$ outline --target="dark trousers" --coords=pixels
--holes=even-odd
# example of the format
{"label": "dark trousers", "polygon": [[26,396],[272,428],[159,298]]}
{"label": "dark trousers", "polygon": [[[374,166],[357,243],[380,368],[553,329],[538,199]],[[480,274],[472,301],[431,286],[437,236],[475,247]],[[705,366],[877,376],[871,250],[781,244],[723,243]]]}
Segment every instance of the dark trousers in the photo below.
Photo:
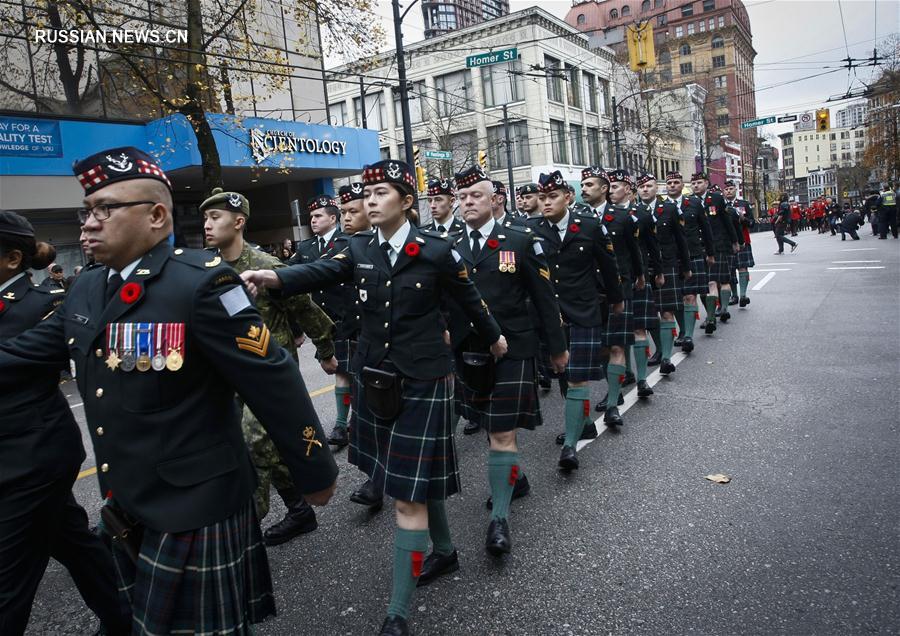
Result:
{"label": "dark trousers", "polygon": [[880,237],[882,238],[886,238],[889,228],[894,239],[898,237],[898,230],[897,207],[893,206],[894,207],[882,207],[878,213],[878,221]]}
{"label": "dark trousers", "polygon": [[4,486],[0,503],[0,619],[0,635],[16,636],[24,633],[36,593],[51,556],[65,566],[88,607],[98,616],[109,634],[130,634],[130,616],[125,605],[120,603],[111,553],[98,537],[89,531],[87,514],[76,502],[71,491],[76,476],[74,472],[69,476],[49,483]]}
{"label": "dark trousers", "polygon": [[779,253],[784,252],[784,244],[786,243],[792,246],[796,246],[798,244],[785,236],[785,226],[776,226],[775,232],[775,236],[778,246]]}
{"label": "dark trousers", "polygon": [[859,235],[858,237],[856,226],[844,226],[843,223],[840,227],[841,234],[842,236],[842,240],[845,240],[846,238],[845,234],[849,234],[853,240],[860,240]]}

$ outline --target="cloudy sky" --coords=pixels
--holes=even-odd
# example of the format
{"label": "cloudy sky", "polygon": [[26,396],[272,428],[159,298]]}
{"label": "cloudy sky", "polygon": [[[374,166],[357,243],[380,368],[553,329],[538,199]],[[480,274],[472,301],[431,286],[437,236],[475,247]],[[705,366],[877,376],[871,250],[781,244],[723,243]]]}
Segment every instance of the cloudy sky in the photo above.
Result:
{"label": "cloudy sky", "polygon": [[[866,58],[872,55],[873,47],[891,34],[900,32],[900,2],[895,0],[746,0],[753,36],[753,45],[757,52],[755,63],[756,104],[758,116],[798,113],[824,106],[827,98],[845,95],[849,89],[862,88],[877,70],[870,67],[849,70],[841,68],[843,58]],[[424,39],[422,12],[419,6],[414,6],[404,21],[404,41],[413,42]],[[573,3],[563,0],[542,0],[538,5],[563,19]],[[378,13],[382,18],[389,42],[393,42],[390,0],[378,0]],[[767,137],[791,129],[791,124],[766,126],[762,131]],[[510,0],[510,11],[517,11],[536,4],[534,0]],[[818,77],[804,78],[826,72]]]}

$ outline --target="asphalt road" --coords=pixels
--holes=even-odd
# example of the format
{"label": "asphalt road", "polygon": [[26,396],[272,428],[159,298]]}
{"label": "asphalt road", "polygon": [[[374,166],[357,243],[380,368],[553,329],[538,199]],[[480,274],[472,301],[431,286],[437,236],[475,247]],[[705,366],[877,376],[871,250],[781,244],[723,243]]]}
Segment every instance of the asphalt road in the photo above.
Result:
{"label": "asphalt road", "polygon": [[[447,509],[461,561],[461,571],[416,593],[409,619],[419,635],[716,634],[900,634],[898,583],[900,552],[900,483],[897,457],[900,396],[900,240],[877,241],[865,228],[858,243],[803,231],[797,253],[773,256],[775,241],[770,234],[753,235],[757,267],[752,273],[751,304],[709,338],[698,332],[696,351],[679,362],[676,374],[658,382],[652,399],[629,407],[622,432],[606,432],[580,452],[581,469],[566,478],[555,469],[559,449],[552,440],[562,428],[562,401],[555,389],[542,399],[545,426],[519,436],[524,466],[534,489],[530,496],[514,503],[511,517],[514,551],[505,561],[494,561],[482,548],[487,525],[486,445],[482,436],[457,436],[464,493],[451,499]],[[258,626],[259,635],[377,634],[389,598],[393,527],[391,506],[372,516],[346,498],[363,479],[341,452],[339,490],[332,504],[319,511],[319,531],[269,551],[280,615]],[[98,627],[62,567],[52,561],[34,605],[29,634],[90,634]],[[334,402],[330,379],[315,365],[310,344],[301,348],[303,372],[323,422],[333,422]],[[95,519],[100,505],[95,478],[88,474],[76,483],[76,496]],[[724,486],[703,479],[711,473],[725,473],[733,480]],[[263,526],[279,520],[284,508],[276,501]],[[64,386],[74,407],[80,400],[71,384]],[[605,390],[600,383],[592,389],[598,399]]]}

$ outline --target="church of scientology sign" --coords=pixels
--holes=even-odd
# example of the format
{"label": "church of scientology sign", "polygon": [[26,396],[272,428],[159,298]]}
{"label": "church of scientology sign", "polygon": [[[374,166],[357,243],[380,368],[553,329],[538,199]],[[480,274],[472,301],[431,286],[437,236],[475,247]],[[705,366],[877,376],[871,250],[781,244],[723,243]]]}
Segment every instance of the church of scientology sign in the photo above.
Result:
{"label": "church of scientology sign", "polygon": [[299,136],[290,131],[266,130],[251,128],[250,133],[252,154],[256,162],[260,163],[273,154],[293,154],[302,153],[315,154],[346,155],[347,141],[322,139]]}

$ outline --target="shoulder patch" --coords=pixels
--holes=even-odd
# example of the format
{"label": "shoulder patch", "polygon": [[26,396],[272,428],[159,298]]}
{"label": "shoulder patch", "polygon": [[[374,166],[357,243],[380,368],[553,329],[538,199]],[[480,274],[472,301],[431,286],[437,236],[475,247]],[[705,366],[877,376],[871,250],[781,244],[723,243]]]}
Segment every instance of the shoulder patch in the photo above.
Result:
{"label": "shoulder patch", "polygon": [[[173,251],[172,256],[173,260],[200,268],[206,269],[215,267],[221,263],[221,257],[217,257],[210,259],[211,253],[204,249],[177,248]],[[218,258],[219,262],[212,265],[207,264],[216,260]]]}
{"label": "shoulder patch", "polygon": [[55,288],[56,289],[52,289],[48,292],[51,294],[64,294],[66,290],[65,289],[61,289]]}
{"label": "shoulder patch", "polygon": [[543,251],[542,246],[539,240],[534,240],[532,244],[533,249],[535,254],[538,255],[543,255]]}

